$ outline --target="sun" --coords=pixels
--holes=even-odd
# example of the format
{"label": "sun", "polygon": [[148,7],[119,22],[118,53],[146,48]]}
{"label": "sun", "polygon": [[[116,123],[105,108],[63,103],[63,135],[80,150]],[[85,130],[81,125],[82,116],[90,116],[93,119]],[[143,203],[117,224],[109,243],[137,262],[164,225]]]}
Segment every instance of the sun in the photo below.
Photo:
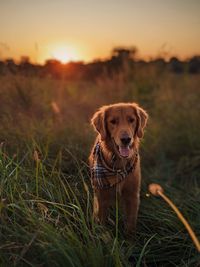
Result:
{"label": "sun", "polygon": [[77,59],[77,54],[74,49],[71,48],[66,46],[59,46],[55,47],[52,51],[52,53],[51,53],[53,58],[60,61],[60,62],[64,64],[69,62],[72,61],[76,61]]}
{"label": "sun", "polygon": [[45,62],[48,60],[52,59],[60,61],[63,64],[70,63],[68,62],[74,61],[72,62],[82,61],[83,55],[82,49],[80,45],[75,44],[71,43],[60,42],[58,43],[50,43],[43,47],[43,51],[41,51],[40,61]]}

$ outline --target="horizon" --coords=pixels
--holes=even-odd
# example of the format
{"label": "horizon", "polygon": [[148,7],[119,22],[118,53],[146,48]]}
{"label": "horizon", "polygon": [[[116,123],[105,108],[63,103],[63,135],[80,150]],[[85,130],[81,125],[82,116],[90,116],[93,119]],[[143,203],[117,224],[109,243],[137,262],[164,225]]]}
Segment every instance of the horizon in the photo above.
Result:
{"label": "horizon", "polygon": [[182,60],[184,60],[200,53],[200,31],[198,25],[200,25],[200,1],[194,0],[189,1],[185,0],[164,1],[162,0],[142,0],[140,1],[120,0],[116,3],[114,0],[97,2],[89,0],[83,1],[70,2],[62,0],[55,1],[49,0],[43,0],[39,2],[28,0],[2,0],[0,4],[0,21],[2,26],[0,41],[0,60],[12,57],[15,61],[19,61],[22,56],[28,56],[31,62],[42,64],[49,59],[55,59],[65,63],[72,61],[76,61],[91,62],[98,59],[105,60],[109,58],[114,47],[123,47],[127,48],[134,46],[138,48],[137,58],[148,60],[155,58],[162,57],[166,59],[175,56]]}
{"label": "horizon", "polygon": [[[13,57],[9,57],[2,59],[0,57],[0,61],[4,63],[11,61],[12,61],[17,65],[23,64],[23,62],[26,62],[36,66],[46,66],[44,65],[51,61],[52,61],[53,64],[54,61],[64,66],[72,63],[76,64],[80,64],[80,63],[84,65],[91,64],[98,62],[102,63],[111,60],[114,55],[113,56],[111,52],[110,55],[106,58],[91,59],[91,61],[77,60],[69,60],[66,62],[64,62],[58,58],[53,58],[55,57],[50,58],[46,58],[43,62],[33,62],[29,56],[22,56],[18,59],[12,58]],[[188,62],[194,58],[200,58],[200,54],[195,54],[190,57],[185,58],[181,58],[173,55],[171,56],[169,55],[166,57],[162,55],[160,57],[159,55],[154,57],[144,58],[140,57],[140,58],[136,56],[132,58],[130,56],[130,59],[137,63],[138,62],[143,61],[148,64],[149,63],[159,60],[163,60],[164,62],[169,63],[172,59],[176,59],[181,62],[184,63]]]}

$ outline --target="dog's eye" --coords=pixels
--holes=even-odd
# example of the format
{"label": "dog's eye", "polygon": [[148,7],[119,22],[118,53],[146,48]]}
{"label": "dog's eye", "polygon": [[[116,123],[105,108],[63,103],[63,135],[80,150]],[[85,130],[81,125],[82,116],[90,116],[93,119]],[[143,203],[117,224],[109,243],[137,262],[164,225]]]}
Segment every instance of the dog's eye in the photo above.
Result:
{"label": "dog's eye", "polygon": [[133,123],[135,120],[135,118],[130,118],[127,120],[131,123]]}
{"label": "dog's eye", "polygon": [[109,122],[114,125],[117,124],[117,120],[115,119],[113,119]]}

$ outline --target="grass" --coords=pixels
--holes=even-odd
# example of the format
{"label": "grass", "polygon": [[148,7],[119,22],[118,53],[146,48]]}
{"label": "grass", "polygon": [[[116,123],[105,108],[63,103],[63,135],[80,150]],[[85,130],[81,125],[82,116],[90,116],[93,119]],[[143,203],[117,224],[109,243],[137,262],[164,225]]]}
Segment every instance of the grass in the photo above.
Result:
{"label": "grass", "polygon": [[[199,117],[199,77],[186,74],[176,75],[162,72],[158,77],[154,68],[147,72],[140,70],[127,78],[126,72],[112,78],[106,77],[93,83],[60,81],[7,75],[0,77],[0,134],[1,138],[0,167],[0,266],[120,266],[200,266],[200,258],[184,227],[170,208],[160,198],[146,197],[147,187],[150,182],[160,183],[164,188],[166,193],[176,204],[191,224],[198,237],[200,237],[200,198],[199,167],[200,149],[199,136],[200,132]],[[120,101],[137,101],[151,114],[145,137],[141,145],[143,179],[137,232],[135,238],[125,236],[123,229],[123,217],[120,211],[120,204],[116,199],[116,208],[111,213],[108,227],[95,224],[92,218],[92,196],[87,159],[94,135],[89,125],[89,118],[96,108],[104,104]]]}

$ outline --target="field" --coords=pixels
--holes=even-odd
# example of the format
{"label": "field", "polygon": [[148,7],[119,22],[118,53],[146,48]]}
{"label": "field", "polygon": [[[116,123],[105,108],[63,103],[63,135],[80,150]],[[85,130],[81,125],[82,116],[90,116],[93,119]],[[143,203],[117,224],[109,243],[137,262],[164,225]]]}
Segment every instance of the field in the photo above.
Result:
{"label": "field", "polygon": [[[182,224],[163,200],[159,198],[146,196],[148,184],[154,182],[161,184],[167,194],[180,209],[190,223],[199,238],[200,236],[200,105],[200,76],[183,72],[179,74],[172,73],[167,70],[161,71],[155,66],[147,66],[138,70],[124,71],[110,77],[106,74],[94,81],[70,81],[63,79],[41,78],[36,76],[28,77],[6,73],[0,77],[0,218],[0,266],[92,266],[96,267],[119,266],[142,266],[146,267],[167,266],[200,266],[200,257]],[[90,118],[94,111],[103,104],[135,101],[146,109],[150,117],[141,145],[142,173],[143,178],[141,196],[141,202],[136,237],[127,239],[123,231],[123,218],[116,202],[117,209],[112,211],[108,227],[95,224],[92,218],[92,196],[87,159],[95,134],[90,125]]]}

